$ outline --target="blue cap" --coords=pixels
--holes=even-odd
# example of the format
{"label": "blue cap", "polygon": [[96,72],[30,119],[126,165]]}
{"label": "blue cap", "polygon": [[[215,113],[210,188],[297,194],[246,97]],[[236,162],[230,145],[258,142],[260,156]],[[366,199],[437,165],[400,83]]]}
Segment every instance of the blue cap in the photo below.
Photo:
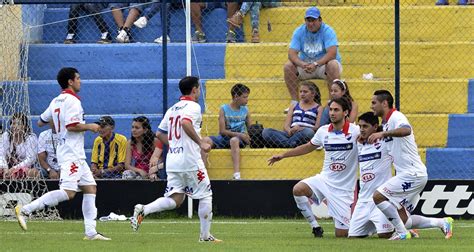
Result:
{"label": "blue cap", "polygon": [[309,18],[314,18],[316,19],[320,17],[320,10],[316,7],[311,7],[309,8],[308,8],[305,15],[305,19],[311,17]]}

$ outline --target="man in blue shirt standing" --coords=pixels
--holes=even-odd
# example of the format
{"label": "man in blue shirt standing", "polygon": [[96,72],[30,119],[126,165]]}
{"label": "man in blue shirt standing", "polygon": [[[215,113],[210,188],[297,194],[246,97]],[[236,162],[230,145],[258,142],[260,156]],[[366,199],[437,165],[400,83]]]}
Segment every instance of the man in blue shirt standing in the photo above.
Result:
{"label": "man in blue shirt standing", "polygon": [[335,31],[330,26],[323,22],[320,14],[320,10],[316,7],[309,7],[305,14],[305,24],[300,26],[294,31],[288,53],[288,57],[289,61],[284,65],[284,74],[285,82],[287,86],[292,100],[292,104],[298,103],[298,81],[310,79],[325,79],[328,84],[328,91],[334,79],[339,79],[342,72],[341,58],[338,49],[338,43]]}

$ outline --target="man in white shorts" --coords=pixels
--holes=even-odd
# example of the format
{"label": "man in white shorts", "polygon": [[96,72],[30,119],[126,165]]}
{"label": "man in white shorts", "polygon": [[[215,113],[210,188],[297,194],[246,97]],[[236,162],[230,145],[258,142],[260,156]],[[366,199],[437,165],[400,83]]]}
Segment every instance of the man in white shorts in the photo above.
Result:
{"label": "man in white shorts", "polygon": [[368,144],[367,139],[372,133],[377,132],[379,124],[378,117],[371,112],[367,112],[358,117],[358,124],[360,128],[360,135],[358,143],[358,153],[360,174],[359,187],[360,187],[359,196],[351,218],[349,232],[349,237],[366,237],[375,233],[381,238],[390,238],[393,231],[393,227],[382,212],[377,208],[372,199],[374,191],[381,185],[392,177],[391,173],[392,159],[387,150],[384,141],[378,141],[373,144]]}
{"label": "man in white shorts", "polygon": [[183,203],[186,194],[194,199],[199,199],[198,215],[201,222],[199,242],[222,242],[210,234],[210,230],[212,217],[212,192],[209,178],[200,153],[202,151],[209,152],[211,148],[209,144],[203,141],[200,136],[202,120],[201,108],[198,103],[198,99],[200,95],[199,83],[199,79],[195,77],[185,77],[180,81],[179,86],[182,96],[178,102],[168,109],[164,117],[159,126],[157,135],[161,142],[169,146],[166,163],[167,177],[167,185],[164,196],[146,205],[137,204],[134,209],[134,214],[131,220],[132,230],[137,231],[144,217],[151,213],[160,212],[177,208]]}
{"label": "man in white shorts", "polygon": [[327,199],[329,214],[334,220],[336,237],[347,237],[351,215],[351,206],[354,202],[354,191],[356,183],[357,163],[357,139],[359,136],[359,127],[351,123],[345,119],[350,112],[350,103],[346,98],[342,97],[329,102],[331,124],[322,126],[317,131],[313,138],[307,144],[301,145],[280,155],[276,155],[268,160],[270,165],[285,158],[303,155],[311,152],[315,150],[320,146],[324,147],[325,151],[324,164],[321,173],[298,182],[293,188],[293,193],[296,204],[298,208],[310,224],[315,237],[322,237],[324,232],[318,223],[310,208],[309,197],[317,206]]}
{"label": "man in white shorts", "polygon": [[67,67],[60,70],[57,76],[57,80],[62,89],[61,94],[52,100],[48,108],[41,114],[38,123],[40,127],[48,125],[50,121],[53,121],[55,129],[59,137],[59,142],[57,148],[57,159],[61,170],[60,175],[60,189],[49,192],[25,206],[17,205],[15,209],[16,216],[20,225],[23,230],[27,230],[26,216],[35,211],[54,206],[63,201],[73,199],[77,192],[83,191],[83,196],[82,209],[84,218],[85,232],[84,240],[112,240],[96,231],[96,225],[97,209],[95,205],[96,193],[96,184],[91,171],[87,163],[84,148],[84,131],[98,132],[100,126],[96,124],[86,124],[84,120],[84,113],[78,93],[81,87],[81,81],[79,73],[76,69]]}
{"label": "man in white shorts", "polygon": [[419,155],[412,128],[404,114],[396,110],[393,106],[394,99],[390,92],[386,90],[379,90],[374,92],[371,108],[375,115],[383,118],[383,131],[374,133],[368,137],[368,143],[374,143],[382,139],[387,145],[388,152],[393,158],[393,163],[396,171],[396,175],[387,181],[376,190],[373,196],[374,202],[387,218],[393,225],[396,231],[389,240],[403,240],[410,239],[411,235],[406,228],[426,228],[439,227],[447,240],[452,237],[453,221],[452,217],[442,218],[428,218],[417,215],[409,215],[415,208],[418,202],[420,195],[428,180],[426,168]]}

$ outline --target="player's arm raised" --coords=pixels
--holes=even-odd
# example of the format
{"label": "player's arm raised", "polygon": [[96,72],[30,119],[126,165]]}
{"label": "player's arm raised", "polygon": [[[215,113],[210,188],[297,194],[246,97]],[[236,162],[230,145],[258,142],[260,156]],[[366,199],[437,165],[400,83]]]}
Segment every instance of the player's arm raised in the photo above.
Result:
{"label": "player's arm raised", "polygon": [[184,131],[194,142],[198,144],[203,151],[208,152],[210,151],[211,147],[209,144],[203,141],[202,140],[199,136],[194,129],[193,125],[191,120],[185,119],[184,119],[180,122],[182,123],[182,127]]}
{"label": "player's arm raised", "polygon": [[317,149],[320,146],[315,145],[310,142],[307,143],[299,146],[288,151],[282,154],[276,155],[275,155],[268,160],[268,165],[272,166],[275,163],[285,158],[291,157],[304,155],[309,153]]}

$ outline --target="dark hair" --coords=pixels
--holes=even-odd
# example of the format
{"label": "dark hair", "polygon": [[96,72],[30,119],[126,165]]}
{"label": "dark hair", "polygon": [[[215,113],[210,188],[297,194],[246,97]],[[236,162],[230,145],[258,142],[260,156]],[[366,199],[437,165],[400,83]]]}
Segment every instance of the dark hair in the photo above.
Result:
{"label": "dark hair", "polygon": [[373,126],[378,125],[379,123],[379,121],[378,116],[377,116],[372,112],[365,112],[365,113],[358,117],[358,121],[362,120],[368,123]]}
{"label": "dark hair", "polygon": [[329,108],[333,102],[337,103],[338,104],[342,107],[343,111],[348,111],[350,113],[352,108],[351,101],[348,100],[348,98],[343,96],[339,98],[333,99],[328,103]]}
{"label": "dark hair", "polygon": [[241,96],[243,94],[248,94],[250,93],[250,89],[245,85],[240,83],[236,83],[231,89],[231,94],[232,98],[236,97],[237,96]]}
{"label": "dark hair", "polygon": [[70,67],[65,67],[60,70],[57,75],[57,80],[62,89],[65,89],[69,87],[69,83],[67,82],[70,80],[74,80],[77,72],[78,73],[79,73],[77,69]]}
{"label": "dark hair", "polygon": [[[148,118],[144,116],[140,116],[133,119],[133,122],[137,122],[141,123],[143,128],[147,130],[143,136],[142,144],[143,146],[142,153],[146,154],[150,152],[153,152],[155,147],[154,144],[154,140],[155,136],[151,128],[151,126],[150,122]],[[136,137],[131,136],[131,141],[132,145],[136,145],[137,143]]]}
{"label": "dark hair", "polygon": [[350,93],[349,88],[347,84],[344,80],[336,79],[333,82],[333,84],[335,84],[339,86],[342,91],[346,91],[345,92],[343,96],[347,98],[348,98],[349,101],[354,101]]}
{"label": "dark hair", "polygon": [[317,104],[321,105],[321,96],[320,91],[318,87],[314,82],[310,81],[304,81],[300,83],[300,86],[304,86],[308,87],[309,90],[315,94],[314,99],[314,100]]}
{"label": "dark hair", "polygon": [[199,87],[199,78],[192,76],[187,76],[180,80],[179,84],[179,88],[183,96],[184,95],[189,95],[194,87]]}
{"label": "dark hair", "polygon": [[9,132],[9,139],[11,144],[13,133],[11,128],[11,124],[12,124],[14,120],[20,120],[22,125],[23,125],[23,128],[20,134],[24,142],[26,139],[26,138],[31,132],[30,124],[27,116],[22,112],[16,112],[18,113],[14,113],[11,118],[9,124],[10,125]]}
{"label": "dark hair", "polygon": [[377,100],[380,102],[387,101],[388,105],[389,108],[393,108],[393,105],[394,101],[393,97],[391,94],[388,90],[378,90],[374,92],[374,95],[377,96]]}

